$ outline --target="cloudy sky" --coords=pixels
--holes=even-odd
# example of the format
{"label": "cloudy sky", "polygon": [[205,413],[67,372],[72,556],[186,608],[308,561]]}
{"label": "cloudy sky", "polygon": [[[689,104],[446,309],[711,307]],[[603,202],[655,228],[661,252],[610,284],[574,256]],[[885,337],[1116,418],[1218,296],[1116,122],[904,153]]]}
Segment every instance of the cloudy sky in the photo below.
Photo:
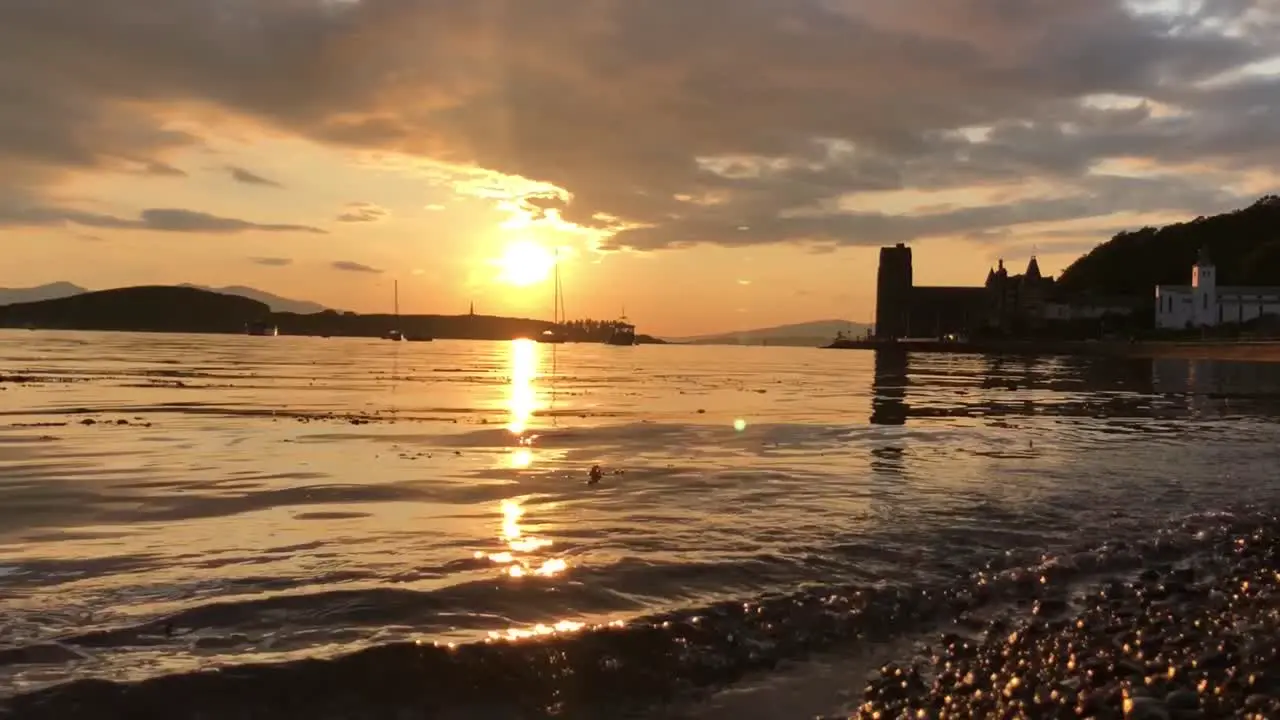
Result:
{"label": "cloudy sky", "polygon": [[1021,267],[1034,247],[1050,273],[1118,230],[1240,207],[1280,186],[1280,0],[402,0],[0,0],[0,285],[23,286],[64,279],[94,288],[146,283],[242,284],[361,312],[386,310],[396,278],[407,311],[511,314],[550,315],[550,294],[529,244],[561,248],[569,315],[612,318],[623,307],[644,331],[685,334],[835,317],[863,320],[871,315],[876,246],[901,241],[914,244],[918,282],[976,284],[998,256]]}

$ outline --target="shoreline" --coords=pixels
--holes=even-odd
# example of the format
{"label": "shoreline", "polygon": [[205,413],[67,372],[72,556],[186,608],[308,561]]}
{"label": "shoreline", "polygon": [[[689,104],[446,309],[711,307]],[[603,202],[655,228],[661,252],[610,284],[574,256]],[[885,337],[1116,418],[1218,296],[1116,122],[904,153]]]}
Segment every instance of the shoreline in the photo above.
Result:
{"label": "shoreline", "polygon": [[889,343],[869,341],[855,341],[831,344],[821,349],[888,351],[963,354],[1043,356],[1053,355],[1132,358],[1137,359],[1174,359],[1261,362],[1280,362],[1280,340],[1259,341],[1139,341],[1135,342],[1097,341],[980,341],[976,342],[904,341]]}
{"label": "shoreline", "polygon": [[[23,327],[0,324],[0,332],[58,332],[144,334],[153,335],[186,335],[261,338],[271,339],[277,338],[350,339],[384,341],[388,340],[380,334],[339,333],[323,334],[316,332],[281,332],[277,335],[256,335],[239,330],[193,329],[176,330],[172,329],[99,327],[95,328],[75,327]],[[429,340],[495,342],[508,342],[516,340],[536,340],[536,334],[526,333],[505,337],[442,335],[424,334]],[[636,345],[667,345],[671,343],[645,335],[638,335]],[[609,344],[602,340],[576,340],[570,339],[558,344],[582,344],[586,345]],[[416,341],[407,340],[410,344]]]}

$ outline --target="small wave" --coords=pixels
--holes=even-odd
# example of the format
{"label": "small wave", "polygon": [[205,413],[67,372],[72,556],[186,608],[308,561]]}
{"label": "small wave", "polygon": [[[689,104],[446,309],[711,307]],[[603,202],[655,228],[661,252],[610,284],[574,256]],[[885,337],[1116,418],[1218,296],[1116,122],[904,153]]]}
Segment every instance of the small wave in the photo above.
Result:
{"label": "small wave", "polygon": [[[1029,606],[1061,598],[1084,579],[1177,562],[1193,562],[1200,554],[1230,551],[1236,538],[1262,527],[1280,527],[1280,519],[1268,512],[1248,510],[1237,513],[1205,513],[1184,518],[1135,542],[1105,541],[1053,555],[1013,550],[993,557],[979,569],[951,582],[900,586],[848,585],[818,587],[654,615],[625,623],[532,625],[470,644],[399,642],[372,647],[333,659],[235,666],[217,670],[169,675],[131,684],[84,680],[20,695],[10,701],[12,709],[30,720],[100,716],[79,714],[77,708],[123,717],[166,718],[295,717],[367,718],[415,714],[427,716],[485,708],[521,717],[596,717],[693,697],[696,691],[726,686],[753,673],[857,643],[882,642],[923,628],[981,623],[982,610],[1011,603]],[[265,623],[264,607],[277,618],[335,616],[346,622],[367,620],[377,597],[377,622],[386,622],[386,608],[403,608],[401,620],[422,622],[425,599],[420,594],[383,590],[351,594],[333,593],[321,610],[314,597],[270,600],[256,604],[254,623]],[[162,637],[166,626],[200,625],[245,626],[244,607],[217,605],[183,613],[162,624],[62,640],[60,648],[94,647],[123,642],[147,642],[146,633]],[[59,656],[47,643],[29,650],[35,655]],[[436,612],[446,609],[438,597],[427,604]]]}

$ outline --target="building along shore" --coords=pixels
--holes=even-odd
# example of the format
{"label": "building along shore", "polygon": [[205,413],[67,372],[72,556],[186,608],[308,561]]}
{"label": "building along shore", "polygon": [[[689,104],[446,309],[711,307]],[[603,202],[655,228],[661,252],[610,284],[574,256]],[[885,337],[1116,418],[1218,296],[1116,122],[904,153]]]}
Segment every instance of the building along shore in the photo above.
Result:
{"label": "building along shore", "polygon": [[860,340],[856,341],[838,341],[825,347],[829,349],[856,349],[893,352],[948,353],[998,355],[1056,355],[1149,358],[1209,359],[1260,362],[1280,362],[1280,341],[1092,341],[996,340],[962,341],[910,340],[890,341]]}

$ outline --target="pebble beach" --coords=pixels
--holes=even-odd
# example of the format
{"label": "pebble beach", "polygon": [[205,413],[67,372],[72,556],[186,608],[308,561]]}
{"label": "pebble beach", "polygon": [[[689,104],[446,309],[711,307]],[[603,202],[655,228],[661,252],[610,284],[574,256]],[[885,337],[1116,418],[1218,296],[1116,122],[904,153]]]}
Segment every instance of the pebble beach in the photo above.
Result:
{"label": "pebble beach", "polygon": [[1145,720],[1194,720],[1198,718],[1275,718],[1280,714],[1280,517],[1273,514],[1247,513],[1213,518],[1182,529],[1192,533],[1177,553],[1159,542],[1138,549],[1138,556],[1151,554],[1143,569],[1084,584],[1063,583],[1051,567],[1011,578],[1019,586],[1014,609],[983,618],[977,615],[978,598],[969,593],[957,598],[956,628],[942,633],[916,657],[882,665],[867,682],[862,705],[849,718],[1139,718]]}

